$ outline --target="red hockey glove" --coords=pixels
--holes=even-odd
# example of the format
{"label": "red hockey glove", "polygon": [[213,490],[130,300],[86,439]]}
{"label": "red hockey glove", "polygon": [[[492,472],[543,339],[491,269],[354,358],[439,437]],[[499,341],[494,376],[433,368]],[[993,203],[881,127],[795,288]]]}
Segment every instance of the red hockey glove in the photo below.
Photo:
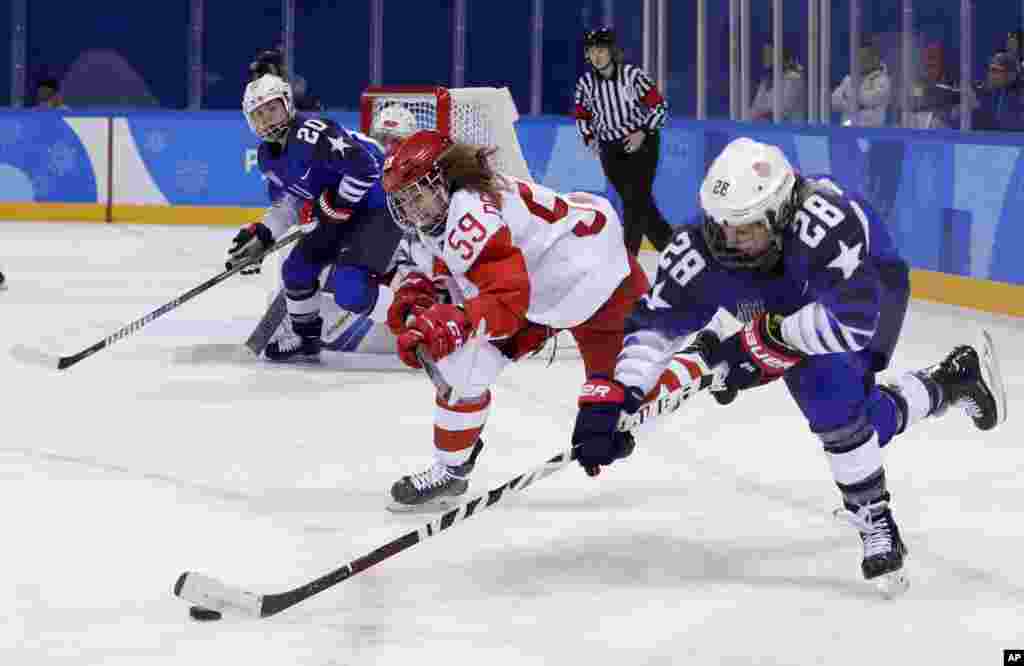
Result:
{"label": "red hockey glove", "polygon": [[439,361],[462,347],[467,340],[472,330],[472,326],[465,313],[460,307],[447,304],[436,304],[418,314],[405,333],[399,336],[399,346],[400,354],[403,347],[415,349],[414,339],[425,344],[431,356],[435,361]]}
{"label": "red hockey glove", "polygon": [[419,272],[412,272],[405,277],[394,294],[394,299],[387,312],[387,324],[389,328],[396,336],[402,334],[407,328],[406,322],[410,314],[414,316],[434,305],[437,301],[433,282],[428,276]]}
{"label": "red hockey glove", "polygon": [[397,352],[401,361],[407,366],[411,368],[418,369],[422,367],[420,362],[416,355],[416,348],[425,341],[422,332],[412,328],[407,329],[397,337]]}

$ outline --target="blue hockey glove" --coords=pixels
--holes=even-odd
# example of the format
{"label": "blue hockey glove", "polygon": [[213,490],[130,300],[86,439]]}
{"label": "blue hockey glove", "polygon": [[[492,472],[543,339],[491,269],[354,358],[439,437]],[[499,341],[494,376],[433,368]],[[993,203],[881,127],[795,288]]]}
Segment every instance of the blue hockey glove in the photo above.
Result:
{"label": "blue hockey glove", "polygon": [[579,408],[572,438],[572,444],[576,448],[577,460],[591,477],[600,473],[600,467],[629,456],[635,448],[635,440],[630,432],[619,432],[617,428],[620,416],[623,412],[632,413],[636,412],[643,400],[643,392],[636,388],[628,389],[618,382],[600,377],[594,377],[584,384],[579,400]]}

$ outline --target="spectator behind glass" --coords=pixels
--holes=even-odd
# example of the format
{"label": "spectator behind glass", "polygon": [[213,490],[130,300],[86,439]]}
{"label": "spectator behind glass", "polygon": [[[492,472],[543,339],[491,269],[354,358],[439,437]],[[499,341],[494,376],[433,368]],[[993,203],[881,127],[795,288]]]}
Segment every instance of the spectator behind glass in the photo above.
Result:
{"label": "spectator behind glass", "polygon": [[935,43],[925,46],[922,52],[921,69],[910,90],[908,127],[919,129],[947,128],[957,126],[959,121],[954,121],[953,115],[958,116],[957,106],[960,102],[960,92],[958,87],[948,74],[945,65],[943,45]]}
{"label": "spectator behind glass", "polygon": [[974,129],[997,131],[1024,131],[1024,97],[1015,57],[1003,50],[993,55],[988,67],[987,80],[976,87],[977,104],[973,112],[972,125]]}
{"label": "spectator behind glass", "polygon": [[1013,59],[1017,64],[1018,72],[1024,71],[1024,54],[1021,53],[1021,46],[1024,41],[1024,31],[1020,30],[1016,30],[1008,33],[1006,43],[1006,51]]}
{"label": "spectator behind glass", "polygon": [[860,91],[857,95],[852,89],[851,78],[848,74],[832,94],[832,110],[842,112],[842,124],[846,126],[883,127],[892,95],[892,85],[886,66],[882,61],[877,46],[867,42],[860,50],[858,59],[861,71]]}
{"label": "spectator behind glass", "polygon": [[48,78],[40,81],[37,86],[36,93],[36,108],[43,109],[67,111],[70,108],[64,103],[57,80],[52,78]]}
{"label": "spectator behind glass", "polygon": [[281,78],[290,83],[293,92],[295,108],[300,111],[321,111],[325,110],[319,98],[307,93],[307,84],[304,78],[294,73],[290,74],[284,62],[283,52],[281,48],[259,50],[249,68],[249,78],[250,82],[265,74],[272,74]]}
{"label": "spectator behind glass", "polygon": [[[806,121],[807,92],[803,66],[783,48],[783,69],[782,82],[781,121],[788,123],[802,123]],[[773,61],[773,44],[766,44],[763,48],[762,54],[764,73],[756,92],[750,111],[751,119],[759,121],[773,121],[773,86],[774,82]]]}

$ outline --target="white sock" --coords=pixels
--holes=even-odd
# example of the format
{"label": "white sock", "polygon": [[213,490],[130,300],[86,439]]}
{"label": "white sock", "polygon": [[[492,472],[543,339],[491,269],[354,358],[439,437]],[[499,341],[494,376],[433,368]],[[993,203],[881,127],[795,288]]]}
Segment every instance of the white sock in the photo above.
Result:
{"label": "white sock", "polygon": [[905,431],[928,415],[934,407],[929,391],[921,378],[912,373],[905,373],[889,385],[898,391],[907,403],[906,422],[902,430]]}
{"label": "white sock", "polygon": [[394,293],[390,288],[383,286],[378,286],[378,296],[376,304],[373,309],[369,314],[370,318],[377,323],[386,323],[388,310],[394,299]]}

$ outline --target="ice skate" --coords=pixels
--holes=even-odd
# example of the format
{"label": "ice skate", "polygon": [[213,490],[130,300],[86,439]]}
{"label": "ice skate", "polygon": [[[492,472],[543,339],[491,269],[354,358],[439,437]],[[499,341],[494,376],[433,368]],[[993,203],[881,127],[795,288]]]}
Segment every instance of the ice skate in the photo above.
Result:
{"label": "ice skate", "polygon": [[889,508],[887,493],[884,498],[870,505],[859,507],[847,504],[841,509],[836,510],[835,516],[848,522],[860,532],[864,553],[861,567],[864,578],[873,584],[884,597],[889,599],[902,595],[909,587],[909,580],[903,567],[904,560],[907,550],[899,534],[898,528]]}
{"label": "ice skate", "polygon": [[921,371],[921,375],[937,384],[941,390],[941,400],[932,413],[939,416],[950,406],[959,406],[969,415],[980,430],[989,430],[1006,420],[1007,405],[1005,388],[991,336],[985,331],[981,331],[978,342],[975,346],[963,345],[956,347],[941,363]]}
{"label": "ice skate", "polygon": [[466,462],[458,466],[450,467],[436,459],[427,470],[411,475],[404,476],[392,486],[391,493],[393,502],[388,506],[388,510],[398,513],[429,512],[447,509],[458,504],[469,487],[468,477],[483,446],[482,440],[478,440]]}
{"label": "ice skate", "polygon": [[264,351],[265,358],[270,361],[284,363],[316,363],[320,362],[322,320],[318,316],[313,322],[293,322],[291,331],[284,330],[279,338],[269,343]]}

